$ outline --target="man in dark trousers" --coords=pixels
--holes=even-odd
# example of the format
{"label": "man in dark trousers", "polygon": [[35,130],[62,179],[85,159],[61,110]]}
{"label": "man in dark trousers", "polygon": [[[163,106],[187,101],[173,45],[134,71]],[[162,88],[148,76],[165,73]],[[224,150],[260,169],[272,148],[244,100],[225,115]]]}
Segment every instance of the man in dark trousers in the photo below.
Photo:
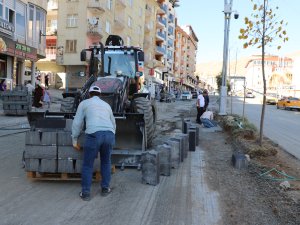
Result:
{"label": "man in dark trousers", "polygon": [[209,104],[209,98],[207,89],[204,89],[203,94],[204,100],[205,98],[204,112],[206,111]]}
{"label": "man in dark trousers", "polygon": [[202,124],[200,117],[201,117],[205,110],[204,111],[205,101],[202,91],[200,90],[198,94],[196,105],[197,107],[197,116],[196,121],[198,124]]}
{"label": "man in dark trousers", "polygon": [[101,196],[107,196],[111,191],[110,187],[111,173],[111,152],[115,143],[115,137],[116,125],[114,116],[110,105],[100,99],[101,89],[97,86],[91,86],[89,90],[90,98],[85,100],[80,103],[73,121],[72,130],[72,135],[73,145],[77,150],[81,148],[78,145],[77,140],[85,120],[85,135],[84,152],[82,170],[82,180],[81,182],[82,190],[79,194],[83,201],[90,201],[90,192],[92,180],[94,161],[99,151],[100,152],[101,166],[101,174],[102,178],[101,183]]}

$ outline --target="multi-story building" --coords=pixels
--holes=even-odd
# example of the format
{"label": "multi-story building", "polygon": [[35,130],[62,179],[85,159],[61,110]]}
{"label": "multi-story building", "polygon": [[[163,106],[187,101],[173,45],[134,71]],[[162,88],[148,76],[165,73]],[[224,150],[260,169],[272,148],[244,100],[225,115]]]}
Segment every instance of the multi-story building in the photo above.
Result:
{"label": "multi-story building", "polygon": [[[265,77],[268,90],[276,90],[279,88],[288,88],[288,89],[292,86],[293,82],[293,76],[292,72],[293,66],[293,59],[286,57],[282,57],[270,55],[265,55]],[[263,90],[262,67],[262,60],[261,56],[252,56],[245,66],[246,70],[245,75],[247,88],[253,89],[259,91]]]}
{"label": "multi-story building", "polygon": [[[46,30],[46,17],[47,1],[45,0],[40,1],[34,0],[30,1],[22,0],[1,0],[0,3],[0,79],[5,79],[9,87],[16,85],[22,85],[27,80],[32,80],[34,83],[35,75],[35,64],[38,59],[45,57],[45,40],[42,35]],[[30,68],[28,69],[25,68],[25,61],[28,61]]]}
{"label": "multi-story building", "polygon": [[190,25],[182,27],[176,25],[176,33],[175,48],[174,61],[175,59],[174,66],[174,71],[175,83],[177,84],[177,88],[185,90],[192,90],[197,89],[199,80],[195,75],[196,67],[195,69],[196,61],[196,56],[198,39],[191,26]]}

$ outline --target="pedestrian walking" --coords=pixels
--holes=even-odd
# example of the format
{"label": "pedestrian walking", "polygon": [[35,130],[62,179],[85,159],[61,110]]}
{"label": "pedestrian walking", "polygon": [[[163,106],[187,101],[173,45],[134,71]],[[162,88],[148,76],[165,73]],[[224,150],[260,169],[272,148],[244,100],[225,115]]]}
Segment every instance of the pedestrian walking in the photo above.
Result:
{"label": "pedestrian walking", "polygon": [[207,89],[204,89],[203,94],[203,98],[204,96],[205,102],[204,111],[206,111],[208,107],[209,103],[209,98]]}
{"label": "pedestrian walking", "polygon": [[5,91],[7,87],[6,88],[5,79],[2,79],[0,83],[0,91]]}
{"label": "pedestrian walking", "polygon": [[47,104],[47,108],[50,109],[51,99],[50,94],[45,88],[43,98],[43,102],[44,102],[46,106]]}
{"label": "pedestrian walking", "polygon": [[43,84],[39,84],[37,85],[36,86],[36,87],[34,91],[33,106],[37,108],[41,108],[43,105],[44,88],[44,85]]}
{"label": "pedestrian walking", "polygon": [[48,73],[45,77],[45,85],[48,90],[49,87],[49,77]]}
{"label": "pedestrian walking", "polygon": [[196,105],[197,107],[197,116],[196,121],[198,124],[202,124],[201,120],[200,119],[200,118],[204,112],[205,100],[203,94],[204,93],[200,90],[198,94]]}
{"label": "pedestrian walking", "polygon": [[26,82],[28,83],[25,85],[27,89],[29,94],[32,95],[35,89],[36,88],[32,85],[30,80]]}
{"label": "pedestrian walking", "polygon": [[80,103],[73,121],[72,130],[72,135],[73,147],[78,150],[80,148],[77,142],[78,137],[81,131],[82,126],[85,120],[85,140],[83,148],[84,152],[82,170],[82,179],[81,183],[82,189],[79,194],[82,200],[86,201],[90,201],[90,192],[92,180],[93,168],[94,161],[99,151],[100,152],[101,168],[101,174],[102,178],[101,183],[101,195],[105,196],[111,193],[110,183],[111,177],[111,152],[115,143],[115,135],[116,125],[114,116],[110,105],[108,104],[100,98],[101,90],[98,86],[91,86],[89,90],[90,98],[85,100]]}

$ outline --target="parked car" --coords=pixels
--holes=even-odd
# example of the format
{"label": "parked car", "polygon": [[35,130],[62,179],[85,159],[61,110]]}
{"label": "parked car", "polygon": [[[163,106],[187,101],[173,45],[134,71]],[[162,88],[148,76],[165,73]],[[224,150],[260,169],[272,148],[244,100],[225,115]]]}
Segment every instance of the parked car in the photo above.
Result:
{"label": "parked car", "polygon": [[300,100],[299,98],[291,97],[284,97],[279,100],[278,99],[277,105],[277,109],[281,108],[291,110],[291,109],[295,109],[300,110]]}
{"label": "parked car", "polygon": [[192,99],[192,95],[191,91],[183,91],[180,97],[181,100],[191,100]]}
{"label": "parked car", "polygon": [[255,95],[251,92],[247,91],[249,92],[247,92],[245,97],[248,98],[255,98]]}
{"label": "parked car", "polygon": [[266,104],[276,105],[278,100],[277,95],[274,93],[267,93],[266,96]]}
{"label": "parked car", "polygon": [[161,97],[160,102],[174,102],[176,101],[176,97],[174,93],[161,93]]}
{"label": "parked car", "polygon": [[193,99],[197,99],[198,95],[198,93],[199,92],[195,91],[190,92],[192,93],[192,97]]}

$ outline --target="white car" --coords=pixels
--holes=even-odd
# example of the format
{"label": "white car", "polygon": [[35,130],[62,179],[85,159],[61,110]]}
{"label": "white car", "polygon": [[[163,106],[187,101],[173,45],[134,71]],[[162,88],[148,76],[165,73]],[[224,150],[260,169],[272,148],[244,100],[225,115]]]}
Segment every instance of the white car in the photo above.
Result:
{"label": "white car", "polygon": [[183,100],[191,100],[192,99],[192,95],[191,91],[183,91],[181,94],[180,99]]}

